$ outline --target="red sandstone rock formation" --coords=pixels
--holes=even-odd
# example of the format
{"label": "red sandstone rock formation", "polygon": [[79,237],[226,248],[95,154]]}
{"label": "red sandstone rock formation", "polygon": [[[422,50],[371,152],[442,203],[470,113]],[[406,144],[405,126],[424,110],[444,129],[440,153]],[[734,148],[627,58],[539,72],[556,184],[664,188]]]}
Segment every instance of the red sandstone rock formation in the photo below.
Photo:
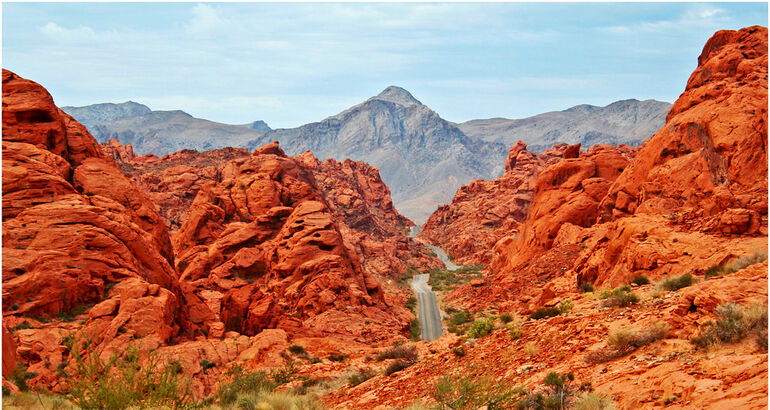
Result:
{"label": "red sandstone rock formation", "polygon": [[565,150],[570,149],[574,152],[579,152],[579,144],[570,148],[565,144],[559,144],[540,155],[533,154],[526,150],[526,144],[520,141],[510,149],[505,165],[506,172],[499,178],[491,181],[475,180],[458,190],[451,204],[440,206],[429,218],[418,237],[445,250],[449,254],[454,256],[457,262],[470,265],[489,263],[493,255],[492,247],[503,236],[518,234],[520,224],[526,219],[534,193],[537,177],[542,170],[560,160]]}
{"label": "red sandstone rock formation", "polygon": [[362,268],[357,255],[345,246],[337,224],[311,173],[296,160],[287,157],[274,142],[257,150],[251,156],[230,161],[222,167],[215,181],[204,185],[193,202],[188,217],[174,238],[175,248],[181,250],[176,261],[180,279],[205,301],[209,309],[193,318],[208,325],[210,334],[221,334],[226,330],[252,335],[264,329],[277,327],[317,334],[343,334],[364,337],[380,337],[379,327],[363,325],[366,320],[391,329],[404,329],[409,322],[388,311],[380,283]]}
{"label": "red sandstone rock formation", "polygon": [[574,159],[565,159],[542,172],[538,178],[537,191],[521,236],[503,238],[497,243],[492,267],[498,287],[487,290],[494,300],[513,296],[504,284],[516,276],[528,275],[527,263],[544,255],[566,251],[569,246],[579,245],[582,250],[573,256],[574,263],[561,266],[563,273],[551,271],[548,277],[563,289],[586,281],[601,286],[617,286],[642,273],[652,279],[689,272],[702,273],[709,267],[767,248],[767,29],[751,27],[739,31],[719,32],[708,42],[685,91],[672,108],[665,126],[642,146],[635,158],[629,162],[619,154],[602,149]]}
{"label": "red sandstone rock formation", "polygon": [[173,265],[174,258],[165,224],[141,190],[122,174],[111,159],[106,158],[86,129],[56,107],[47,91],[39,85],[3,69],[3,322],[10,327],[23,322],[32,323],[35,327],[19,333],[17,354],[39,376],[31,381],[49,385],[58,362],[45,352],[58,351],[59,358],[64,347],[45,334],[63,334],[57,328],[73,328],[71,323],[40,323],[41,318],[65,318],[74,314],[86,323],[74,327],[93,338],[94,345],[108,344],[119,338],[150,336],[157,345],[169,342],[186,322],[186,315],[180,302],[179,287]]}

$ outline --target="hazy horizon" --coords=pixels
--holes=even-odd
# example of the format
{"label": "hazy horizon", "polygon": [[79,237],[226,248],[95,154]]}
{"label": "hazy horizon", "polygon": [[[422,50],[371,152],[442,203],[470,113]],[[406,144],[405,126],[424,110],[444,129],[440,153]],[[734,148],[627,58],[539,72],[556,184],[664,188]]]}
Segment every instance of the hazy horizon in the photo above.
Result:
{"label": "hazy horizon", "polygon": [[767,26],[767,3],[594,3],[542,4],[520,3],[395,3],[293,4],[255,3],[3,3],[3,67],[42,84],[50,91],[58,105],[81,106],[100,103],[134,101],[156,110],[182,110],[198,118],[237,125],[262,119],[274,128],[289,128],[324,119],[383,91],[389,84],[403,87],[446,119],[455,122],[494,117],[521,118],[583,104],[602,106],[624,99],[675,101],[681,92],[707,39],[718,29],[734,29],[757,24]]}

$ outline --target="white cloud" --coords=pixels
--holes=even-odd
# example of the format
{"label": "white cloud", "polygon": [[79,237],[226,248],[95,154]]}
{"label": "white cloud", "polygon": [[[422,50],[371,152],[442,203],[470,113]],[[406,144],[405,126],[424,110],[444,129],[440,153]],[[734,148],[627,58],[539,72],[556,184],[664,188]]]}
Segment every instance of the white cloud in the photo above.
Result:
{"label": "white cloud", "polygon": [[98,38],[97,34],[91,27],[81,26],[77,28],[64,28],[53,22],[49,22],[38,29],[52,40],[67,42],[74,42],[93,41]]}
{"label": "white cloud", "polygon": [[233,23],[224,17],[219,9],[206,4],[200,3],[192,7],[191,11],[193,15],[191,19],[184,25],[184,29],[188,34],[196,36],[203,36],[217,34],[228,31],[233,28]]}

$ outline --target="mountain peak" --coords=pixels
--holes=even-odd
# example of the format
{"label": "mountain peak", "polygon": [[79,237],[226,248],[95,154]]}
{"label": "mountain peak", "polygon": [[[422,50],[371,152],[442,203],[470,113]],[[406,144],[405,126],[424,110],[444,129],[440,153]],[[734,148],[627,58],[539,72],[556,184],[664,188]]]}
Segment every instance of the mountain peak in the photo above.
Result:
{"label": "mountain peak", "polygon": [[400,87],[391,85],[381,92],[381,93],[374,97],[370,98],[370,100],[380,100],[394,103],[407,106],[414,105],[421,105],[421,102],[413,97],[408,91]]}

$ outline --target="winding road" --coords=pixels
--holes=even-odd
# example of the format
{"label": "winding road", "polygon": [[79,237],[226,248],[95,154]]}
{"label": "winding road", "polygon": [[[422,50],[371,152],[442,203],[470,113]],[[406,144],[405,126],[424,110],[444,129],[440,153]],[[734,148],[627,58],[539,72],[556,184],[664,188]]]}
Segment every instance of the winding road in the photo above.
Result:
{"label": "winding road", "polygon": [[[418,303],[418,314],[421,330],[421,336],[422,340],[429,341],[434,340],[443,335],[443,329],[441,321],[441,312],[438,305],[436,294],[433,292],[428,284],[429,274],[419,274],[414,277],[410,284],[416,296]],[[458,267],[449,261],[447,254],[442,250],[434,246],[422,243],[427,247],[436,253],[437,257],[443,262],[448,270],[456,270]],[[419,227],[416,226],[411,228],[409,237],[413,238],[420,232]]]}

